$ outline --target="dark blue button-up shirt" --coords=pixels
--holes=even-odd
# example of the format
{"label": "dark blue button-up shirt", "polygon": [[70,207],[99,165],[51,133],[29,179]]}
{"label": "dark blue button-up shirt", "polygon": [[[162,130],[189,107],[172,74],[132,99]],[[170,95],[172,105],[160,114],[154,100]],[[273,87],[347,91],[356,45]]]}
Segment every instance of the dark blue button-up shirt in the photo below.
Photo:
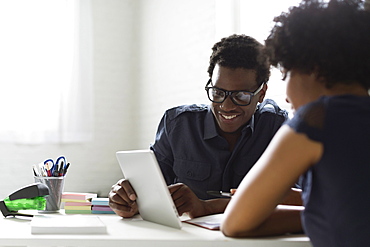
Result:
{"label": "dark blue button-up shirt", "polygon": [[259,158],[266,148],[276,132],[287,118],[287,112],[279,108],[273,100],[266,100],[259,105],[255,113],[247,125],[243,127],[241,136],[232,152],[230,152],[228,142],[218,134],[215,120],[212,111],[208,105],[186,105],[173,108],[166,111],[159,125],[155,141],[151,148],[154,151],[167,184],[180,183],[186,184],[201,199],[209,199],[214,197],[207,194],[206,191],[228,191],[232,188],[237,188],[243,178]]}

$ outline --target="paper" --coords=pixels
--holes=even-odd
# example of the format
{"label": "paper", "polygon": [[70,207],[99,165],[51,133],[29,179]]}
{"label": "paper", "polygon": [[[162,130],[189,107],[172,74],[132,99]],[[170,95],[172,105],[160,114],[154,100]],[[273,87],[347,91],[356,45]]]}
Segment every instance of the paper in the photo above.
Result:
{"label": "paper", "polygon": [[185,220],[184,222],[198,226],[208,229],[213,230],[218,230],[220,229],[220,225],[223,218],[223,214],[214,214],[212,215],[204,216],[196,218],[191,219],[189,220]]}
{"label": "paper", "polygon": [[92,205],[98,205],[109,206],[109,198],[92,198]]}
{"label": "paper", "polygon": [[39,215],[35,215],[31,222],[31,233],[34,234],[102,234],[107,232],[106,226],[101,220],[98,216],[69,215],[53,216]]}
{"label": "paper", "polygon": [[62,201],[83,201],[90,200],[97,197],[97,194],[93,193],[89,193],[71,192],[64,192],[62,195]]}
{"label": "paper", "polygon": [[75,206],[71,206],[65,205],[64,208],[66,210],[91,210],[91,206],[92,208],[91,204],[90,206],[79,205]]}

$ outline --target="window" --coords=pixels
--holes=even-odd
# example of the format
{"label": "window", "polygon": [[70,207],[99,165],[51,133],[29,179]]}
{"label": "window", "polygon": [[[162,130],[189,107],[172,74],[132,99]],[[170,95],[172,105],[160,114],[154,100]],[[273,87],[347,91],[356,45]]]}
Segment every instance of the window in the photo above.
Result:
{"label": "window", "polygon": [[[289,6],[296,6],[302,1],[298,0],[283,0],[279,1],[273,0],[263,0],[265,1],[251,0],[246,1],[240,0],[232,0],[228,1],[220,0],[216,0],[216,33],[217,39],[228,36],[233,33],[245,34],[254,38],[263,44],[274,24],[273,18],[288,10]],[[280,107],[290,111],[290,105],[286,101],[286,96],[285,92],[286,84],[282,79],[280,71],[273,67],[271,71],[271,76],[268,84],[269,88],[266,97],[274,99]]]}
{"label": "window", "polygon": [[1,85],[0,96],[0,112],[2,119],[0,126],[0,142],[7,142],[27,144],[50,143],[63,143],[87,141],[91,138],[92,112],[92,80],[91,27],[89,1],[61,0],[13,0],[0,2],[0,29],[1,33],[0,48],[0,81]]}

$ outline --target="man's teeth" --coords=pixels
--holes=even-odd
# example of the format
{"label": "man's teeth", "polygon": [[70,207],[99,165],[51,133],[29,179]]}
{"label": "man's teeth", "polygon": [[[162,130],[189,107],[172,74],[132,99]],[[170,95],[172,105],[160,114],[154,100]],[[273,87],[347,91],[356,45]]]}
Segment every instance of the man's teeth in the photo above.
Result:
{"label": "man's teeth", "polygon": [[231,115],[229,116],[225,115],[221,115],[226,119],[232,119],[236,117],[238,115]]}

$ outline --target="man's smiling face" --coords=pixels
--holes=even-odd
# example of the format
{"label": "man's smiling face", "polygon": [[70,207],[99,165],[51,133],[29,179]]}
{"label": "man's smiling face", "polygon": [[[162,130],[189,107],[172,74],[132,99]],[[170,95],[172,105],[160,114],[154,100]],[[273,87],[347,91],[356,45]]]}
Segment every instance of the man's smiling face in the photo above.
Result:
{"label": "man's smiling face", "polygon": [[[262,90],[256,95],[252,99],[250,104],[246,106],[241,106],[234,104],[229,96],[221,103],[216,103],[212,102],[211,107],[213,113],[221,132],[228,133],[232,133],[236,132],[247,123],[248,123],[255,111],[258,102],[262,102],[264,98],[267,87],[267,85],[264,85]],[[233,69],[216,65],[213,72],[212,79],[212,86],[229,91],[242,90],[253,92],[260,86],[256,81],[256,70],[239,68]]]}

